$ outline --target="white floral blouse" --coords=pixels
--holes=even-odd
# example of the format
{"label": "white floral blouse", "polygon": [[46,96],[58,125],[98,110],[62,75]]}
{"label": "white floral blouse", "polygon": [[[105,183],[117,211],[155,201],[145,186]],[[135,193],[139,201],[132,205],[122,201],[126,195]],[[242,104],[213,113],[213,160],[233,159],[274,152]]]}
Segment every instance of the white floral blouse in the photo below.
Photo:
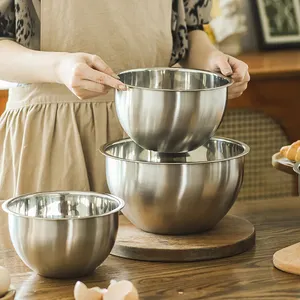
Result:
{"label": "white floral blouse", "polygon": [[[0,0],[0,38],[12,39],[24,46],[34,49],[39,49],[40,6],[40,0]],[[173,0],[172,5],[172,24],[173,48],[171,60],[171,66],[185,57],[188,51],[188,33],[193,30],[203,30],[203,24],[209,23],[212,0]]]}

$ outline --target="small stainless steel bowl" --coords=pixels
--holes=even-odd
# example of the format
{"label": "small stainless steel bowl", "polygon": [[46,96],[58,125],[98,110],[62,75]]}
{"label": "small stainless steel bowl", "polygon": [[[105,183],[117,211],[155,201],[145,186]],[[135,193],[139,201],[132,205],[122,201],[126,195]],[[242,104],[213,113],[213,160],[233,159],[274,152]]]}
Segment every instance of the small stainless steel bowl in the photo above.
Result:
{"label": "small stainless steel bowl", "polygon": [[143,149],[129,139],[122,140],[104,145],[100,151],[106,156],[106,178],[111,193],[123,199],[126,204],[122,212],[136,227],[148,232],[162,234],[185,234],[205,231],[212,228],[225,216],[236,200],[243,180],[245,155],[249,152],[249,147],[243,143],[229,139],[213,137],[205,145],[187,154],[168,155],[150,151]]}
{"label": "small stainless steel bowl", "polygon": [[93,272],[108,256],[115,242],[118,226],[118,213],[124,206],[124,201],[112,195],[87,192],[64,192],[39,193],[20,196],[4,202],[2,206],[3,210],[8,213],[9,229],[11,240],[18,255],[28,267],[42,276],[56,278],[72,278],[84,276]]}
{"label": "small stainless steel bowl", "polygon": [[227,90],[233,81],[224,76],[206,71],[176,68],[153,68],[151,69],[139,69],[126,71],[119,74],[120,78],[128,87],[127,91],[116,90],[115,95],[116,110],[120,123],[125,131],[132,140],[145,149],[167,153],[181,153],[191,151],[204,144],[210,137],[214,135],[222,120],[225,111],[227,100]]}

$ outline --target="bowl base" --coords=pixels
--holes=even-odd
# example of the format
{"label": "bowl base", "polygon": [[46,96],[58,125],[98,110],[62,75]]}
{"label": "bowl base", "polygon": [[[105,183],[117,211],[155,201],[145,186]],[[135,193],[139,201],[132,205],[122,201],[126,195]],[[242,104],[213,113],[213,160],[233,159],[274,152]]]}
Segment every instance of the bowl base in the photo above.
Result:
{"label": "bowl base", "polygon": [[177,236],[152,234],[143,231],[137,228],[127,220],[124,216],[120,216],[120,223],[116,242],[111,254],[119,257],[137,260],[147,261],[180,262],[208,260],[232,256],[239,254],[248,250],[255,245],[255,229],[253,225],[245,219],[231,215],[226,215],[212,230],[197,234],[193,234]]}
{"label": "bowl base", "polygon": [[33,272],[39,276],[50,279],[67,280],[78,279],[90,276],[95,272],[97,268],[94,270],[82,273],[65,273],[67,274],[59,273],[59,272],[48,274],[50,273],[43,273],[35,271]]}

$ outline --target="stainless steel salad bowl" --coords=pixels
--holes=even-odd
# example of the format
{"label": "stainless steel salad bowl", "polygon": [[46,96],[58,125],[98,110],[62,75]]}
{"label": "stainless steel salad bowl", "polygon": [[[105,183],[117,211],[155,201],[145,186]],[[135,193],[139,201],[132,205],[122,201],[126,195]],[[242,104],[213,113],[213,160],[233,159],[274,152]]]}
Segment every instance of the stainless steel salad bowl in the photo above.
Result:
{"label": "stainless steel salad bowl", "polygon": [[205,231],[215,226],[227,213],[234,203],[236,199],[242,184],[244,171],[244,159],[250,148],[244,143],[225,138],[213,137],[204,146],[185,154],[163,154],[146,150],[139,146],[129,139],[125,139],[102,146],[101,151],[106,157],[106,178],[111,193],[123,199],[126,204],[122,212],[136,227],[148,232],[162,234],[185,234]]}
{"label": "stainless steel salad bowl", "polygon": [[130,138],[143,148],[163,153],[181,153],[191,151],[204,144],[215,133],[221,122],[225,111],[227,100],[227,89],[232,83],[231,79],[224,76],[206,71],[176,68],[154,68],[150,69],[139,69],[126,71],[119,74],[121,81],[127,85],[128,90],[124,91],[116,90],[115,95],[116,111],[121,125]]}
{"label": "stainless steel salad bowl", "polygon": [[57,278],[71,278],[83,276],[91,273],[106,259],[114,245],[118,228],[118,212],[124,207],[124,201],[114,196],[89,192],[51,192],[49,193],[39,193],[21,196],[4,202],[3,210],[8,213],[9,229],[11,240],[18,255],[28,267],[43,276]]}

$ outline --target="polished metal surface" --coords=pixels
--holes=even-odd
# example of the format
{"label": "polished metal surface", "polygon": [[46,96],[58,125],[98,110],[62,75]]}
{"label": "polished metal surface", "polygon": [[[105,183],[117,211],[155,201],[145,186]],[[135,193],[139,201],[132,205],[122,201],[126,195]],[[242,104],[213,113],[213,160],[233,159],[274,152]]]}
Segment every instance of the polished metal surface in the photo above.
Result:
{"label": "polished metal surface", "polygon": [[116,91],[115,97],[116,109],[119,120],[125,132],[138,144],[146,149],[160,152],[171,153],[178,153],[187,152],[195,149],[204,144],[215,133],[221,122],[225,110],[227,99],[227,88],[231,85],[231,80],[223,76],[205,71],[173,68],[155,68],[153,69],[142,69],[126,71],[119,74],[121,81],[125,83],[128,87],[127,91]]}
{"label": "polished metal surface", "polygon": [[245,155],[249,152],[249,147],[243,143],[223,138],[213,137],[205,145],[187,154],[173,155],[161,154],[143,149],[129,139],[119,141],[104,145],[100,150],[106,157],[106,172],[107,182],[111,193],[123,199],[126,204],[122,212],[134,225],[145,231],[163,234],[181,234],[205,231],[215,226],[227,213],[235,201],[243,181]]}
{"label": "polished metal surface", "polygon": [[8,213],[9,227],[10,236],[14,247],[18,255],[28,267],[43,276],[57,278],[73,278],[83,276],[92,273],[108,256],[114,244],[118,228],[118,213],[124,206],[124,201],[114,196],[89,192],[52,192],[50,193],[40,193],[22,196],[6,201],[2,206],[3,210]]}
{"label": "polished metal surface", "polygon": [[298,174],[298,194],[300,197],[300,162],[296,162],[293,166],[293,170]]}
{"label": "polished metal surface", "polygon": [[300,162],[297,162],[293,164],[293,168],[294,172],[296,172],[299,176],[300,174]]}

